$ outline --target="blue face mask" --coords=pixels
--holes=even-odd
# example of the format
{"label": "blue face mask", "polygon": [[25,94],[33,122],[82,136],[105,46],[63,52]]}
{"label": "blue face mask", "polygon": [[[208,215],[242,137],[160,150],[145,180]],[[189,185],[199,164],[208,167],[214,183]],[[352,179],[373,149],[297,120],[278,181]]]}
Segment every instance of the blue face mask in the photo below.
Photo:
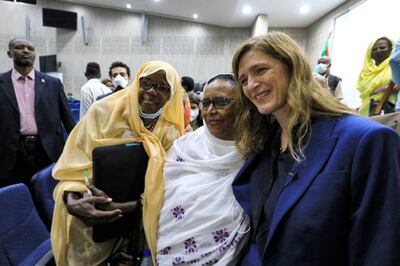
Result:
{"label": "blue face mask", "polygon": [[199,109],[197,108],[195,109],[191,109],[191,118],[190,122],[194,121],[198,116],[199,114]]}
{"label": "blue face mask", "polygon": [[145,113],[143,111],[140,105],[139,108],[139,114],[141,118],[148,119],[154,119],[156,118],[162,113],[163,109],[161,108],[156,112],[151,114]]}

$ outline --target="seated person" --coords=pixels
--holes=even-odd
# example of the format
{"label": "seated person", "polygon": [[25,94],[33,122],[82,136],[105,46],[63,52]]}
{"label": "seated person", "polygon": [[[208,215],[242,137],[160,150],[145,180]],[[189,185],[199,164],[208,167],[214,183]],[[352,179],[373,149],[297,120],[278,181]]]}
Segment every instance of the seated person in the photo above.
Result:
{"label": "seated person", "polygon": [[207,83],[201,105],[202,113],[206,125],[186,135],[175,141],[167,156],[167,160],[164,166],[164,202],[160,214],[157,243],[157,265],[236,265],[239,258],[239,254],[248,237],[249,229],[249,218],[238,204],[233,195],[231,186],[233,179],[241,166],[243,162],[233,140],[236,132],[234,122],[237,105],[237,98],[235,90],[235,82],[233,76],[229,74],[222,74],[213,78]]}
{"label": "seated person", "polygon": [[[117,239],[97,243],[92,241],[92,225],[112,222],[141,205],[137,202],[115,203],[106,195],[91,185],[92,197],[88,195],[83,176],[86,171],[91,181],[92,169],[92,152],[95,147],[127,143],[137,141],[142,142],[149,157],[148,166],[145,178],[145,188],[143,196],[143,224],[148,245],[155,255],[155,237],[159,212],[162,205],[163,191],[162,165],[165,158],[165,151],[169,149],[173,141],[184,133],[182,99],[180,80],[174,68],[165,62],[157,61],[151,61],[142,65],[139,69],[132,85],[109,96],[101,101],[97,101],[70,134],[63,152],[53,171],[53,176],[60,181],[54,191],[55,205],[51,234],[52,248],[55,259],[57,265],[96,265],[103,264],[109,257],[123,249],[123,240]],[[99,210],[97,203],[105,203],[106,208]]]}

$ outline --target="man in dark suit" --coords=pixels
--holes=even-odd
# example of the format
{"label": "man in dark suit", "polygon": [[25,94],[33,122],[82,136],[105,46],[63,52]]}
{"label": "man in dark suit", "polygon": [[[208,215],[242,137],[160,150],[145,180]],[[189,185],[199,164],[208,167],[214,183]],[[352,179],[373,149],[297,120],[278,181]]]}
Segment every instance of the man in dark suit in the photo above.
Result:
{"label": "man in dark suit", "polygon": [[31,42],[22,38],[14,38],[9,43],[8,57],[13,60],[13,69],[0,75],[0,187],[19,182],[30,183],[31,176],[37,171],[58,159],[64,146],[63,125],[69,134],[75,124],[68,107],[67,101],[61,81],[58,79],[34,70],[33,66],[35,59],[35,49]]}

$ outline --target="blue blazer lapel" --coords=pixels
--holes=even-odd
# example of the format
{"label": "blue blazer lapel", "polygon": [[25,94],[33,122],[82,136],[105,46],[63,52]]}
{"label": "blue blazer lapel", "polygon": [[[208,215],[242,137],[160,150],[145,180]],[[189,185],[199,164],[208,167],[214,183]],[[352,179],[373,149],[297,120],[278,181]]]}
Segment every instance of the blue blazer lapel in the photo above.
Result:
{"label": "blue blazer lapel", "polygon": [[11,71],[10,71],[1,76],[4,78],[0,79],[0,87],[2,87],[5,93],[10,101],[17,112],[19,112],[19,109],[15,93],[13,85],[11,78]]}
{"label": "blue blazer lapel", "polygon": [[261,218],[264,211],[264,205],[268,197],[273,184],[273,179],[271,175],[272,171],[272,164],[270,156],[260,156],[258,161],[257,166],[252,172],[252,180],[250,183],[251,196],[250,194],[252,210],[253,228],[256,233],[260,225]]}
{"label": "blue blazer lapel", "polygon": [[233,183],[232,184],[232,188],[234,192],[235,197],[238,202],[245,211],[247,215],[251,217],[250,194],[250,184],[249,186],[250,179],[250,175],[246,175],[245,173],[256,160],[257,157],[255,153],[248,158],[242,166],[234,179]]}
{"label": "blue blazer lapel", "polygon": [[288,212],[307,190],[317,175],[319,174],[325,163],[328,160],[335,145],[337,137],[330,135],[335,124],[332,119],[316,119],[316,121],[312,124],[310,138],[304,152],[306,160],[300,163],[296,163],[290,172],[285,186],[277,203],[268,234],[266,247],[264,253],[267,249],[270,242],[279,224],[282,220],[285,214]]}

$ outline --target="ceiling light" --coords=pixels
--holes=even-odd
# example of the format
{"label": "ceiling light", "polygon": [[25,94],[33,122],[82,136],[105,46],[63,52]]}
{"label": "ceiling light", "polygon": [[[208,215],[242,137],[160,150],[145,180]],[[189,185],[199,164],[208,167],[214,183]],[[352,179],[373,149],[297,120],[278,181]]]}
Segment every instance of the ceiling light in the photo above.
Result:
{"label": "ceiling light", "polygon": [[310,6],[306,5],[302,6],[300,9],[300,13],[303,14],[308,14],[310,10]]}
{"label": "ceiling light", "polygon": [[131,8],[132,8],[131,4],[127,3],[126,6],[126,8],[130,9]]}
{"label": "ceiling light", "polygon": [[252,10],[252,8],[248,5],[244,6],[242,9],[242,13],[248,15],[246,14],[250,14]]}
{"label": "ceiling light", "polygon": [[198,14],[196,13],[194,13],[193,16],[194,19],[198,19]]}
{"label": "ceiling light", "polygon": [[160,0],[154,0],[154,2],[160,2]]}

